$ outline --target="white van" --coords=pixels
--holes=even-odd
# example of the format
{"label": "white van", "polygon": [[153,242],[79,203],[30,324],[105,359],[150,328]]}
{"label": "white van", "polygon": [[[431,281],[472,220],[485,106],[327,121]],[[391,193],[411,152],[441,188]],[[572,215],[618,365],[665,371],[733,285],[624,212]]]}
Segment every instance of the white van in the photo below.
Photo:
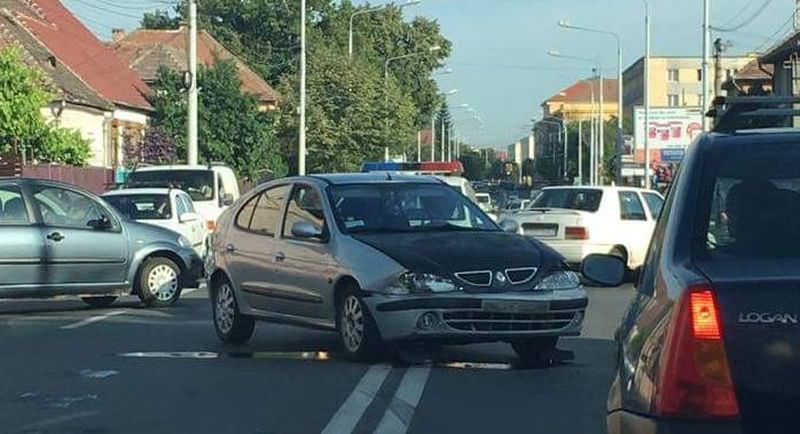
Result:
{"label": "white van", "polygon": [[192,199],[197,212],[205,220],[207,229],[212,232],[215,228],[217,220],[221,213],[236,201],[240,195],[238,181],[232,169],[223,165],[212,164],[207,166],[174,165],[166,166],[151,166],[138,168],[128,175],[126,187],[174,187],[185,191]]}

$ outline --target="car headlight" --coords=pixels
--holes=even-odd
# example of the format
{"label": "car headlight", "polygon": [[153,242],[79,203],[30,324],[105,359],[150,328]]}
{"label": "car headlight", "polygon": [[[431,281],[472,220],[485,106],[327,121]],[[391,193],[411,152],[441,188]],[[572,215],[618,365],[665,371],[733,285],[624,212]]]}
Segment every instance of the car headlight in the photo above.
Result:
{"label": "car headlight", "polygon": [[581,286],[581,280],[577,273],[570,271],[557,271],[550,274],[540,281],[535,288],[535,290],[568,290],[577,288]]}
{"label": "car headlight", "polygon": [[445,278],[437,275],[425,273],[406,273],[399,277],[396,283],[385,289],[384,292],[389,294],[398,295],[452,292],[460,289],[451,279]]}
{"label": "car headlight", "polygon": [[178,245],[184,248],[191,248],[192,246],[191,242],[184,236],[180,236],[177,241]]}

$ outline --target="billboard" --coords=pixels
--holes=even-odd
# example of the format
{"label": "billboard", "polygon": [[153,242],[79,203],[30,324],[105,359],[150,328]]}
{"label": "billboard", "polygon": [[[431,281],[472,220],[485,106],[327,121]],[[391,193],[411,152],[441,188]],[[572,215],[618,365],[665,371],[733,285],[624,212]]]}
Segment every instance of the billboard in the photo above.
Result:
{"label": "billboard", "polygon": [[[644,150],[645,134],[649,135],[649,146],[651,150],[660,150],[679,149],[684,150],[689,146],[696,136],[702,132],[702,117],[700,108],[651,108],[649,124],[645,129],[645,115],[644,108],[637,107],[634,114],[635,132],[635,145],[637,150]],[[662,155],[669,156],[664,160],[677,159],[678,155],[682,157],[682,153],[674,151]]]}

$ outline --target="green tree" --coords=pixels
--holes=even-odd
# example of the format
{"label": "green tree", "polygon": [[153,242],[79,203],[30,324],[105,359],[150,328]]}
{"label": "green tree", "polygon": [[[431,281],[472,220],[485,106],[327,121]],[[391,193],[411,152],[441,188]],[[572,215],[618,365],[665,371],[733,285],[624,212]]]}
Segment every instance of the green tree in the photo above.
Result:
{"label": "green tree", "polygon": [[140,23],[142,28],[159,30],[166,29],[178,29],[182,19],[178,16],[171,16],[168,11],[157,10],[153,12],[145,12],[145,13]]}
{"label": "green tree", "polygon": [[[287,166],[276,137],[276,116],[260,112],[258,98],[242,91],[237,66],[232,62],[219,60],[211,68],[201,67],[198,73],[198,83],[200,88],[198,145],[200,154],[206,162],[221,161],[233,167],[239,175],[253,179],[261,178],[265,171],[275,176],[284,176],[287,171]],[[181,74],[162,68],[154,85],[152,102],[155,108],[153,124],[175,137],[179,155],[186,155],[186,105]]]}
{"label": "green tree", "polygon": [[84,165],[90,156],[90,149],[87,141],[83,139],[78,131],[60,128],[45,121],[41,111],[53,98],[42,70],[25,64],[20,49],[13,45],[0,50],[0,152],[16,151],[23,152],[30,160],[77,165]]}

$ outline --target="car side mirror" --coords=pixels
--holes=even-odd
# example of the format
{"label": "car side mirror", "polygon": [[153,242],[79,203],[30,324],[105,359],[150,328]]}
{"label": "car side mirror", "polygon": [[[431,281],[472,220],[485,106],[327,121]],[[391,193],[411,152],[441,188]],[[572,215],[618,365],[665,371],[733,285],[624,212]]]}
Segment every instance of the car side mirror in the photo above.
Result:
{"label": "car side mirror", "polygon": [[181,214],[178,219],[180,223],[188,223],[196,221],[200,219],[199,215],[195,213],[187,212],[188,213]]}
{"label": "car side mirror", "polygon": [[312,224],[306,221],[298,221],[293,224],[291,229],[291,233],[293,237],[300,239],[307,239],[322,238],[322,230],[318,228]]}
{"label": "car side mirror", "polygon": [[509,219],[505,219],[499,222],[499,224],[500,228],[505,232],[514,233],[518,233],[519,229],[519,224],[514,220]]}
{"label": "car side mirror", "polygon": [[220,201],[221,206],[229,206],[233,205],[234,201],[234,198],[232,193],[226,193],[221,196]]}
{"label": "car side mirror", "polygon": [[593,254],[586,257],[582,263],[581,271],[585,278],[594,283],[604,287],[615,287],[621,285],[624,281],[626,267],[624,262],[620,257],[609,255]]}
{"label": "car side mirror", "polygon": [[108,230],[112,228],[111,222],[107,216],[103,215],[96,219],[93,219],[87,222],[87,226],[97,231],[101,231]]}

